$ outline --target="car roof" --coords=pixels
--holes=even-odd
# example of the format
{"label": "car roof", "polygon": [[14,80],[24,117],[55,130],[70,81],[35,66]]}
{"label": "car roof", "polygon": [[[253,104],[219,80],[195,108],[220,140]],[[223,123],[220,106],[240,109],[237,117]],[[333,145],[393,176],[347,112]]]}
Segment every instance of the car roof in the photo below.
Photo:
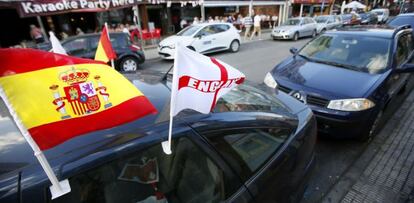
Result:
{"label": "car roof", "polygon": [[414,17],[414,13],[402,13],[404,14],[400,14],[395,17]]}
{"label": "car roof", "polygon": [[396,29],[396,28],[391,27],[386,25],[365,25],[361,26],[357,26],[338,28],[338,29],[326,32],[326,33],[347,34],[352,35],[369,36],[383,38],[391,39],[393,36]]}
{"label": "car roof", "polygon": [[202,23],[197,24],[194,26],[200,25],[200,26],[215,25],[225,24],[228,25],[233,25],[231,23],[223,22],[204,22]]}

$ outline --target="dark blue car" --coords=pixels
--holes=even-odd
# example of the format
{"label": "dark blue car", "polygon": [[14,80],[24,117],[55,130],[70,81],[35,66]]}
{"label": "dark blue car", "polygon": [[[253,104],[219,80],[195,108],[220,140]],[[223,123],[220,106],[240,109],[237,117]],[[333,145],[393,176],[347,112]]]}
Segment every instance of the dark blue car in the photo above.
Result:
{"label": "dark blue car", "polygon": [[414,72],[414,67],[412,63],[413,53],[413,39],[411,26],[404,26],[397,28],[373,26],[345,28],[340,30],[327,32],[311,41],[299,50],[291,48],[293,55],[282,62],[269,72],[264,81],[267,85],[287,93],[310,106],[317,118],[319,132],[331,136],[348,138],[353,137],[365,140],[373,136],[378,130],[380,126],[378,124],[388,104],[399,94],[407,90],[407,83],[411,76],[410,72]]}
{"label": "dark blue car", "polygon": [[253,85],[245,84],[239,86],[220,99],[213,113],[206,115],[187,110],[182,112],[174,119],[172,155],[165,155],[160,144],[168,137],[169,101],[171,82],[162,80],[158,75],[143,75],[142,79],[132,81],[151,101],[160,113],[151,115],[130,123],[106,130],[99,131],[75,138],[44,152],[59,179],[69,179],[72,192],[51,201],[49,190],[50,182],[34,157],[33,151],[18,132],[0,99],[0,202],[69,202],[153,202],[166,199],[169,203],[180,202],[288,202],[297,201],[301,198],[314,158],[314,149],[316,137],[316,121],[311,110],[303,104],[284,93],[266,92]]}

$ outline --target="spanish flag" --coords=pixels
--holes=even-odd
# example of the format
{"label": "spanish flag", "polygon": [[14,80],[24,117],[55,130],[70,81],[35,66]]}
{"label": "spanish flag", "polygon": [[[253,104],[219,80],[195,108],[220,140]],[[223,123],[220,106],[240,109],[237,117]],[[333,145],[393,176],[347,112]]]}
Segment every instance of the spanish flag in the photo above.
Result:
{"label": "spanish flag", "polygon": [[135,120],[151,113],[156,113],[156,109],[144,95],[120,73],[101,62],[31,49],[0,49],[0,88],[1,96],[6,98],[9,108],[12,108],[23,125],[28,131],[41,150],[46,150],[62,143],[71,138],[93,131],[105,129]]}
{"label": "spanish flag", "polygon": [[97,49],[95,55],[95,60],[104,62],[106,63],[110,61],[111,60],[116,58],[116,54],[112,47],[111,42],[109,38],[108,32],[106,26],[104,26],[102,31],[100,39],[98,43]]}

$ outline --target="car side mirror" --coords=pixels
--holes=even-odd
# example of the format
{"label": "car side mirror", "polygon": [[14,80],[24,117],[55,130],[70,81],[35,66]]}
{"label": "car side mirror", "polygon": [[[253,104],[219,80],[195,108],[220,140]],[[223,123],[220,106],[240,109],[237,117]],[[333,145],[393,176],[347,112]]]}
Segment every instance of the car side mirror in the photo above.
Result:
{"label": "car side mirror", "polygon": [[399,73],[413,73],[414,71],[414,64],[412,63],[406,63],[404,64],[399,68],[396,69],[396,72]]}
{"label": "car side mirror", "polygon": [[290,51],[289,49],[290,53],[291,53],[295,55],[297,54],[298,50],[297,48],[293,47],[291,49],[290,47]]}
{"label": "car side mirror", "polygon": [[201,39],[203,36],[203,34],[198,34],[193,37],[196,38]]}

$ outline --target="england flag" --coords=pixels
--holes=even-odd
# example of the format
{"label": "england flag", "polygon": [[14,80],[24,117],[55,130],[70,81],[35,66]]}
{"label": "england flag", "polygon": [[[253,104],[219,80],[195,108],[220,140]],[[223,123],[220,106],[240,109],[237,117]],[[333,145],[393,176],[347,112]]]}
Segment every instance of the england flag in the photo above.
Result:
{"label": "england flag", "polygon": [[192,109],[204,114],[208,114],[214,107],[218,99],[236,86],[244,81],[245,75],[233,67],[214,58],[205,56],[195,52],[185,47],[178,45],[177,47],[174,66],[171,101],[171,116],[175,116],[181,111],[185,109]]}

